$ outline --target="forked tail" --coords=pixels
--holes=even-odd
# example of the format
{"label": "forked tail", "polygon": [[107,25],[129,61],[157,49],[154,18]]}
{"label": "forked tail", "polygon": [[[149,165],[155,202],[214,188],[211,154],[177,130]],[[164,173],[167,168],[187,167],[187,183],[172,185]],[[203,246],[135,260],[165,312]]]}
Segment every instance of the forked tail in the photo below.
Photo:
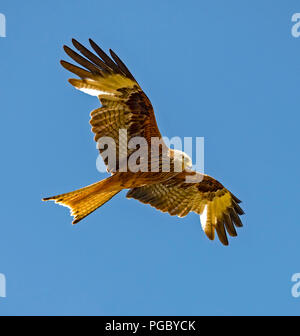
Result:
{"label": "forked tail", "polygon": [[119,192],[122,188],[115,185],[112,180],[112,175],[111,177],[88,186],[68,193],[66,193],[51,197],[43,198],[43,201],[53,200],[57,203],[70,208],[71,214],[74,218],[72,225],[77,223],[108,201]]}

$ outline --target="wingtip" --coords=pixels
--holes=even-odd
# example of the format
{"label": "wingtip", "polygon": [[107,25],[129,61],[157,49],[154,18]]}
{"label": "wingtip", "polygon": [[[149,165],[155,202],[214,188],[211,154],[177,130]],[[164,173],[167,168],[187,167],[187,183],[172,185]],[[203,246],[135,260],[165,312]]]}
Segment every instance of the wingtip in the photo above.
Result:
{"label": "wingtip", "polygon": [[206,228],[204,231],[207,237],[212,241],[215,239],[215,234],[214,230],[208,229]]}
{"label": "wingtip", "polygon": [[75,78],[70,78],[67,80],[69,83],[70,84],[77,89],[80,90],[80,85],[78,85],[78,81],[81,81]]}
{"label": "wingtip", "polygon": [[81,219],[77,219],[79,218],[76,219],[76,217],[72,222],[72,225],[76,225]]}
{"label": "wingtip", "polygon": [[75,38],[71,38],[73,39],[71,40],[73,45],[77,50],[78,48],[78,47],[82,46],[80,42],[78,42]]}
{"label": "wingtip", "polygon": [[243,202],[232,193],[230,193],[232,197],[235,201],[235,202],[240,203],[241,203]]}
{"label": "wingtip", "polygon": [[96,43],[90,38],[89,37],[89,42],[92,47],[96,45]]}
{"label": "wingtip", "polygon": [[76,79],[74,78],[69,78],[68,81],[71,85],[75,86]]}
{"label": "wingtip", "polygon": [[118,59],[118,57],[114,51],[110,48],[109,47],[109,52],[112,58],[115,59],[116,56]]}
{"label": "wingtip", "polygon": [[70,56],[70,53],[74,52],[73,51],[71,48],[66,45],[63,45],[63,49],[68,56]]}

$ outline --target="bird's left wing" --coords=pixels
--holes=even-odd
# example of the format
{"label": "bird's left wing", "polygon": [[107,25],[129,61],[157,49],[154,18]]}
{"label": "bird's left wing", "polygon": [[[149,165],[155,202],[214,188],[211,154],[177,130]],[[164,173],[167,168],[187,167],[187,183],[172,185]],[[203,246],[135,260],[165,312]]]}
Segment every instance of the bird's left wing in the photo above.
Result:
{"label": "bird's left wing", "polygon": [[220,240],[224,245],[228,245],[227,231],[229,235],[233,236],[237,235],[235,227],[241,227],[242,223],[238,215],[245,214],[239,205],[241,201],[236,197],[220,183],[208,175],[202,175],[199,173],[195,173],[195,178],[202,181],[194,183],[185,183],[185,171],[164,182],[131,189],[127,194],[127,198],[133,198],[150,205],[163,212],[167,212],[171,215],[176,215],[180,217],[184,217],[190,212],[194,212],[200,215],[201,223],[203,229],[209,239],[213,240],[216,232]]}
{"label": "bird's left wing", "polygon": [[[96,142],[108,138],[113,139],[116,146],[116,162],[109,163],[108,157],[104,156],[105,147],[99,149],[100,153],[104,159],[107,166],[107,170],[111,172],[118,171],[120,167],[120,157],[124,156],[121,152],[121,148],[126,149],[124,161],[125,162],[134,151],[134,149],[128,149],[128,143],[135,137],[142,137],[147,141],[147,145],[151,145],[151,139],[154,138],[160,139],[162,146],[166,146],[163,141],[157,125],[152,105],[150,101],[126,66],[114,52],[110,49],[110,57],[94,42],[90,39],[90,43],[95,53],[93,53],[73,38],[72,42],[74,46],[81,54],[64,45],[65,52],[75,61],[85,69],[82,68],[65,61],[60,61],[63,67],[80,77],[80,79],[70,79],[69,82],[76,88],[91,95],[97,96],[100,100],[102,107],[91,112],[91,118],[90,122],[94,133]],[[119,131],[124,129],[123,133]]]}

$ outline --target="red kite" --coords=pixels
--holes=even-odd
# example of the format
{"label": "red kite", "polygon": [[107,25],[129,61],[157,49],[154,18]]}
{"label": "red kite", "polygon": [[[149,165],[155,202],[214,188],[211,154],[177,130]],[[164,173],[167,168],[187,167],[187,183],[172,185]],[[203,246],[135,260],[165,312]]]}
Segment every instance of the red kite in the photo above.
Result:
{"label": "red kite", "polygon": [[[71,192],[42,199],[51,200],[70,208],[71,214],[74,218],[73,224],[77,223],[108,201],[123,189],[130,189],[126,197],[135,199],[152,206],[163,212],[183,217],[192,211],[200,215],[202,227],[209,239],[213,240],[216,232],[220,240],[224,245],[228,245],[227,233],[231,236],[237,236],[236,227],[241,227],[242,223],[238,215],[245,214],[239,205],[241,201],[219,182],[210,176],[191,170],[191,160],[185,153],[181,152],[178,158],[178,152],[167,147],[159,131],[152,106],[150,101],[126,66],[114,52],[110,50],[111,58],[96,44],[90,39],[90,44],[95,53],[93,53],[78,42],[73,39],[73,45],[81,54],[74,51],[68,47],[64,45],[65,52],[82,67],[77,66],[65,61],[61,61],[62,66],[80,78],[74,79],[68,79],[70,83],[79,90],[98,97],[103,106],[91,112],[91,122],[96,141],[109,137],[115,141],[116,158],[113,165],[104,156],[105,148],[99,148],[100,152],[111,175],[110,177],[88,186]],[[132,148],[122,156],[121,147],[127,149],[129,141],[135,137],[144,138],[146,144],[144,149],[150,148],[152,139],[158,139],[160,143],[160,149],[155,157],[151,156],[151,151],[144,151],[146,160],[146,168],[152,167],[153,160],[157,162],[159,169],[155,171],[128,171],[128,161],[131,155],[135,152]],[[162,169],[166,157],[170,162],[170,170],[166,171]],[[174,168],[178,161],[181,166],[182,170],[178,172]],[[120,137],[120,130],[126,130],[126,137]]]}

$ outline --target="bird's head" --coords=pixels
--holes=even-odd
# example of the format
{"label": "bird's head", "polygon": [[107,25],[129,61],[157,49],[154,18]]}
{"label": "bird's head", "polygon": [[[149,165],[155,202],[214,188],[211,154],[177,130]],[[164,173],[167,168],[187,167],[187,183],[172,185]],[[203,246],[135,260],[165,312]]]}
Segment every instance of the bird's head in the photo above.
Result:
{"label": "bird's head", "polygon": [[174,149],[173,151],[174,159],[175,163],[180,164],[181,164],[182,170],[184,170],[188,168],[192,168],[192,160],[185,152],[178,150]]}

